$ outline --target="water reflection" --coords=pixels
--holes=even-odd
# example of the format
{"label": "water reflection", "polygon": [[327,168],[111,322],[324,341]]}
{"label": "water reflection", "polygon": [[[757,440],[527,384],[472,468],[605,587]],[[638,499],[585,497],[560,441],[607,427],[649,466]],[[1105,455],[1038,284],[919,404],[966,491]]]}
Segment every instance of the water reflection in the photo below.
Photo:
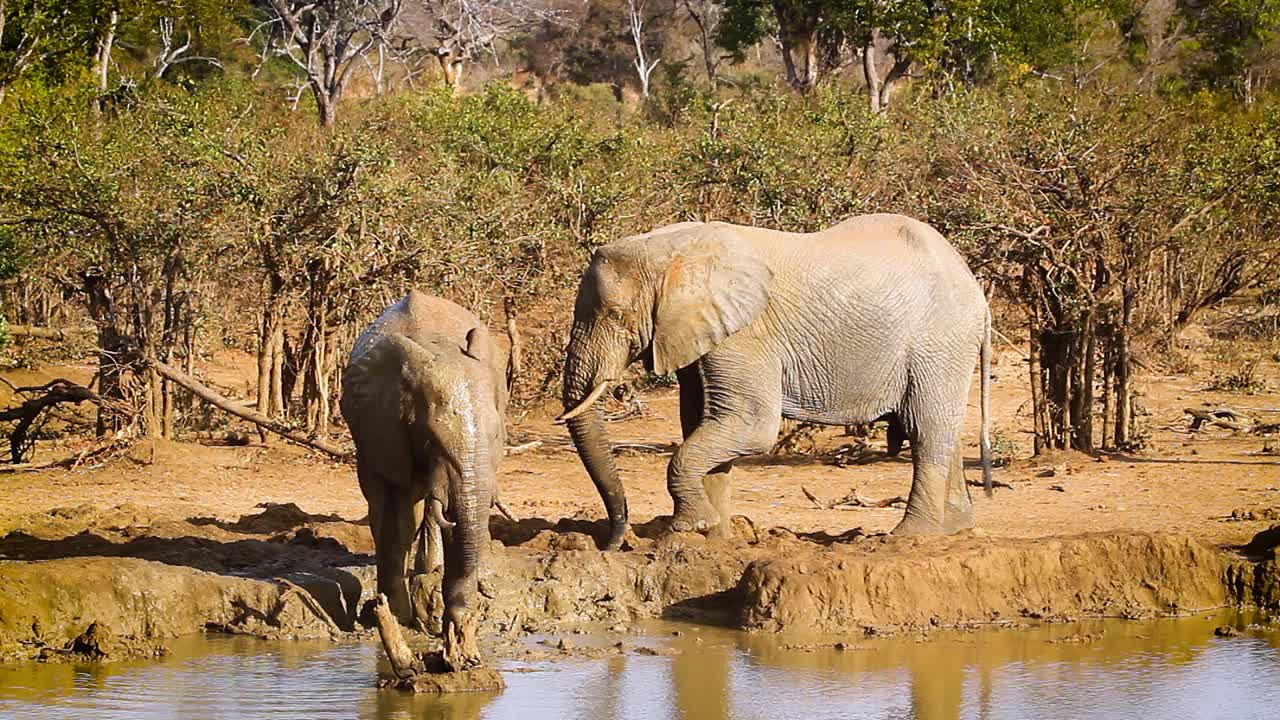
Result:
{"label": "water reflection", "polygon": [[680,655],[653,657],[633,655],[505,665],[508,688],[504,693],[430,697],[380,691],[372,686],[380,655],[375,644],[268,643],[242,638],[192,638],[175,642],[172,655],[159,661],[93,666],[27,664],[0,668],[0,718],[143,720],[154,718],[442,718],[462,720],[511,718],[567,720],[687,718],[691,720],[747,720],[757,718],[882,718],[924,720],[1111,717],[1194,718],[1273,718],[1280,703],[1280,633],[1252,631],[1240,638],[1216,639],[1211,630],[1225,621],[1222,615],[1152,623],[1092,622],[1035,629],[944,634],[922,643],[913,637],[850,641],[844,650],[796,648],[833,639],[742,634],[686,625],[672,638],[670,624],[654,625],[648,644],[675,646]]}

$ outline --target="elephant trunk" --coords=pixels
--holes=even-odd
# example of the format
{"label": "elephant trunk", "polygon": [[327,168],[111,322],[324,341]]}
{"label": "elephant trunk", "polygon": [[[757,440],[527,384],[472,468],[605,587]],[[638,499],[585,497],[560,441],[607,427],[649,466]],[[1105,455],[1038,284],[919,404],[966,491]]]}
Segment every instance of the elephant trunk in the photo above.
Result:
{"label": "elephant trunk", "polygon": [[[605,429],[601,408],[603,400],[597,399],[594,405],[566,422],[580,458],[602,498],[608,515],[610,526],[609,536],[604,546],[605,550],[616,550],[620,548],[628,526],[628,511],[625,492],[616,468],[609,439]],[[566,410],[577,407],[601,383],[610,379],[609,369],[585,360],[579,350],[579,343],[576,336],[570,346],[566,362],[563,401]]]}
{"label": "elephant trunk", "polygon": [[[496,479],[488,469],[492,467],[491,459],[486,456],[487,451],[480,450],[459,469],[459,479],[450,488],[450,508],[454,524],[446,547],[443,583],[444,615],[443,619],[444,657],[447,666],[456,671],[478,666],[481,662],[477,641],[478,614],[475,607],[480,563],[490,541],[488,518],[492,492]],[[485,468],[482,475],[476,468]]]}

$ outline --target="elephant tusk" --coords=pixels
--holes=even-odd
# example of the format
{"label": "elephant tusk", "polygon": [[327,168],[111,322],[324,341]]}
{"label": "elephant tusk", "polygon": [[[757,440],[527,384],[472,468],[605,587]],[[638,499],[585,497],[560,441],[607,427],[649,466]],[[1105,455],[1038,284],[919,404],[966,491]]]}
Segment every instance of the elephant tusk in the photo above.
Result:
{"label": "elephant tusk", "polygon": [[504,517],[509,521],[515,523],[519,522],[501,500],[496,497],[493,500],[493,504]]}
{"label": "elephant tusk", "polygon": [[563,423],[568,420],[576,417],[590,408],[599,398],[604,393],[609,381],[606,380],[599,383],[585,399],[572,409],[565,412],[555,419],[556,424]]}
{"label": "elephant tusk", "polygon": [[433,520],[442,528],[453,528],[456,524],[448,520],[444,517],[443,503],[437,498],[432,498],[430,502],[430,510]]}

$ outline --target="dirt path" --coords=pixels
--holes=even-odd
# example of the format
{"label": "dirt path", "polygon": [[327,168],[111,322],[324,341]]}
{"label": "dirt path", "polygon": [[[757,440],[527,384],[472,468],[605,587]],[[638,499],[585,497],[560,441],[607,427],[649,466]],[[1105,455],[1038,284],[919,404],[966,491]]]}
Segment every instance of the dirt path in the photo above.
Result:
{"label": "dirt path", "polygon": [[[1138,455],[1100,460],[1076,453],[1058,453],[1031,460],[1027,390],[1022,366],[1007,353],[993,393],[995,437],[1003,444],[1014,443],[1014,462],[994,475],[1017,489],[999,490],[993,500],[974,489],[980,531],[994,536],[1029,537],[1109,530],[1177,531],[1213,542],[1242,542],[1273,521],[1280,504],[1280,455],[1259,455],[1266,439],[1217,429],[1189,433],[1182,407],[1228,405],[1239,408],[1280,408],[1280,394],[1238,395],[1206,391],[1207,374],[1147,378],[1149,446]],[[162,442],[136,445],[126,456],[101,465],[0,477],[0,533],[8,518],[56,508],[84,505],[101,508],[132,502],[173,519],[210,516],[231,519],[254,512],[259,503],[295,503],[308,512],[360,519],[367,512],[351,468],[277,441],[273,446],[228,447]],[[897,508],[821,510],[805,497],[802,486],[824,502],[838,499],[856,488],[861,496],[878,500],[907,493],[911,466],[906,457],[840,468],[808,455],[743,459],[734,470],[734,510],[764,527],[782,525],[798,532],[824,531],[835,535],[857,526],[869,533],[889,530],[902,514]],[[562,427],[551,424],[551,408],[511,418],[512,443],[542,440],[542,447],[505,460],[500,479],[504,501],[520,517],[599,519],[604,510]],[[678,440],[678,400],[674,388],[646,394],[644,415],[610,424],[614,441],[653,448],[620,451],[618,461],[636,523],[670,511],[664,478],[671,444]],[[851,441],[834,428],[815,437],[818,451],[831,451]],[[969,462],[977,463],[976,387],[967,432]],[[235,386],[233,358],[224,352],[214,373],[224,386]],[[41,451],[47,457],[70,454],[70,450],[46,444]],[[1254,512],[1255,520],[1227,521],[1237,509]],[[1270,362],[1263,373],[1280,378],[1280,366]],[[1261,416],[1280,423],[1280,413]],[[871,442],[883,449],[883,437]]]}

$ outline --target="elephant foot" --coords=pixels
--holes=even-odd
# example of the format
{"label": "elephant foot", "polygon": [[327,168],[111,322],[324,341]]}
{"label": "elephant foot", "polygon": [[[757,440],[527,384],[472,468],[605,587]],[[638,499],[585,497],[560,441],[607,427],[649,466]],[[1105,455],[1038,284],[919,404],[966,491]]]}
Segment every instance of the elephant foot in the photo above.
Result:
{"label": "elephant foot", "polygon": [[947,534],[943,524],[937,521],[908,513],[890,533],[896,536],[938,536]]}
{"label": "elephant foot", "polygon": [[944,534],[951,534],[965,530],[971,529],[976,526],[972,505],[963,508],[952,505],[948,505],[946,509],[943,530]]}
{"label": "elephant foot", "polygon": [[476,615],[466,614],[460,620],[448,622],[445,627],[442,657],[448,671],[459,672],[477,667],[482,664],[477,640],[478,622]]}
{"label": "elephant foot", "polygon": [[673,532],[707,532],[719,524],[719,514],[705,501],[698,506],[691,508],[678,504],[672,517],[670,525]]}

